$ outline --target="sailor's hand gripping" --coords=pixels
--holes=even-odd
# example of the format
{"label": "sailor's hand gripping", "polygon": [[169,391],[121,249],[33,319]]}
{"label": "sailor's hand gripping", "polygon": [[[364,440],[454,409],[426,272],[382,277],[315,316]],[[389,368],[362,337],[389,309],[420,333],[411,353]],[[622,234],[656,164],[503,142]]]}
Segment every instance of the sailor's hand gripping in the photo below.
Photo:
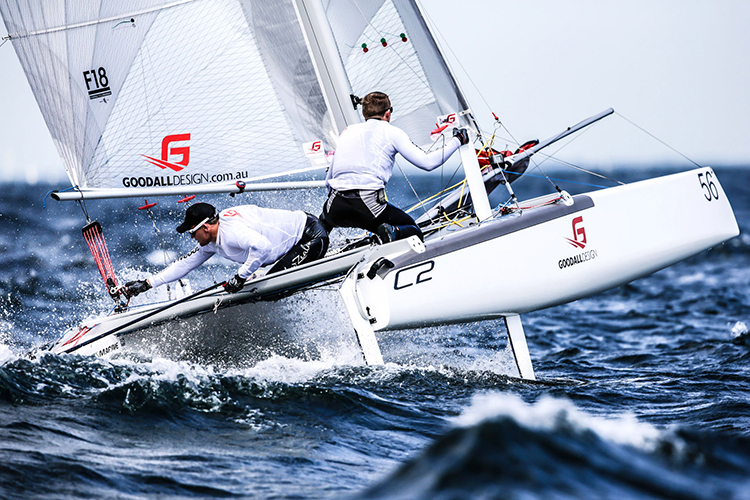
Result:
{"label": "sailor's hand gripping", "polygon": [[226,292],[231,293],[235,293],[241,290],[246,282],[246,278],[242,278],[238,275],[236,275],[226,283],[224,287]]}
{"label": "sailor's hand gripping", "polygon": [[136,280],[125,283],[125,292],[128,297],[134,297],[150,289],[151,287],[150,283],[146,280]]}

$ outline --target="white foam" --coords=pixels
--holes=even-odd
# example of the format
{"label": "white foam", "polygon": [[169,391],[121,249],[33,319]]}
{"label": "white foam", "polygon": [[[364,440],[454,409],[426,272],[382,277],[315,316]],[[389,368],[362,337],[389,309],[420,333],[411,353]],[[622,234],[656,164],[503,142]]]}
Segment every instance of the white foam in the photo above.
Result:
{"label": "white foam", "polygon": [[3,343],[0,343],[0,364],[4,364],[9,361],[12,361],[18,357],[14,354],[9,346]]}
{"label": "white foam", "polygon": [[747,325],[743,322],[739,321],[735,323],[731,329],[731,332],[734,338],[739,337],[748,333],[748,329]]}
{"label": "white foam", "polygon": [[311,380],[323,371],[334,368],[335,365],[332,360],[322,361],[309,361],[275,355],[262,361],[251,368],[242,371],[239,374],[250,376],[254,378],[272,382],[279,382],[287,384],[297,384],[306,382]]}
{"label": "white foam", "polygon": [[707,274],[701,271],[690,274],[679,275],[676,279],[677,284],[682,286],[686,285],[701,284],[715,285],[718,284],[718,280],[713,276]]}
{"label": "white foam", "polygon": [[682,442],[668,430],[662,430],[648,423],[638,421],[635,415],[628,413],[606,418],[592,415],[578,408],[571,401],[545,396],[533,404],[528,404],[515,395],[500,393],[486,393],[475,396],[470,407],[454,420],[455,425],[463,427],[474,426],[486,420],[492,420],[503,417],[510,417],[522,426],[532,429],[549,431],[559,429],[571,429],[577,432],[592,431],[605,440],[619,444],[631,446],[651,452],[666,439],[679,448]]}
{"label": "white foam", "polygon": [[147,379],[151,381],[176,381],[180,379],[185,380],[196,387],[205,382],[215,380],[217,376],[236,376],[254,379],[260,382],[279,382],[291,385],[310,381],[322,372],[337,367],[335,360],[309,361],[275,355],[249,368],[232,368],[224,370],[218,370],[214,367],[182,361],[176,361],[165,358],[154,358],[149,361],[134,361],[126,358],[104,359],[97,359],[102,363],[111,363],[115,365],[124,365],[137,370],[120,384],[126,384],[136,380]]}

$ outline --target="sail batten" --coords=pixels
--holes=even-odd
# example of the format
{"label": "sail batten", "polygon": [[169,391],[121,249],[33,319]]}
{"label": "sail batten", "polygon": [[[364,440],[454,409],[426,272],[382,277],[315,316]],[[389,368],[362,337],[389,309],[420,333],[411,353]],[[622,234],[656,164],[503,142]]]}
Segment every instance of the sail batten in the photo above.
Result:
{"label": "sail batten", "polygon": [[80,28],[137,17],[146,14],[169,8],[198,0],[179,0],[168,4],[164,5],[132,12],[128,12],[104,18],[99,18],[72,24],[48,28],[31,32],[21,33],[9,33],[9,38],[24,38],[47,34]]}

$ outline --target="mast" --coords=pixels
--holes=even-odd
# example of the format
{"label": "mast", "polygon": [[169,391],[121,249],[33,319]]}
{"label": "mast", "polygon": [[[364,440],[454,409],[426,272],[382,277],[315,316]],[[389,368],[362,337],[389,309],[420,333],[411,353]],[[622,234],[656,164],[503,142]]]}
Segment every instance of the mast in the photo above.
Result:
{"label": "mast", "polygon": [[333,33],[327,19],[321,0],[294,0],[295,7],[309,48],[326,103],[331,111],[337,134],[341,133],[348,125],[362,122],[351,102],[351,86],[345,68],[338,51]]}
{"label": "mast", "polygon": [[[475,214],[479,222],[489,219],[492,215],[489,199],[482,176],[481,169],[471,139],[469,143],[460,147],[459,151],[466,181],[469,187]],[[413,1],[413,7],[419,15],[419,20],[423,25],[426,33],[439,53],[441,61],[445,68],[445,72],[451,81],[463,109],[458,111],[465,116],[471,128],[468,132],[471,138],[474,133],[482,143],[481,130],[476,121],[463,94],[442,50],[432,34],[418,3]]]}
{"label": "mast", "polygon": [[470,192],[475,213],[479,222],[489,219],[492,215],[492,212],[488,196],[482,176],[480,167],[474,147],[471,142],[460,147],[459,151],[464,171],[465,176]]}

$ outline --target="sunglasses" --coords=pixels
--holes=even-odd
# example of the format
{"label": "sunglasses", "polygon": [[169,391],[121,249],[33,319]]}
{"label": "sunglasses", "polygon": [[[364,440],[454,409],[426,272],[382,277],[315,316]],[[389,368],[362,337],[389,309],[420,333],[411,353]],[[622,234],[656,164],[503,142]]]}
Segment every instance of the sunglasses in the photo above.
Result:
{"label": "sunglasses", "polygon": [[209,218],[206,218],[197,225],[187,231],[191,236],[198,230],[208,221],[212,218],[211,217],[207,217]]}

